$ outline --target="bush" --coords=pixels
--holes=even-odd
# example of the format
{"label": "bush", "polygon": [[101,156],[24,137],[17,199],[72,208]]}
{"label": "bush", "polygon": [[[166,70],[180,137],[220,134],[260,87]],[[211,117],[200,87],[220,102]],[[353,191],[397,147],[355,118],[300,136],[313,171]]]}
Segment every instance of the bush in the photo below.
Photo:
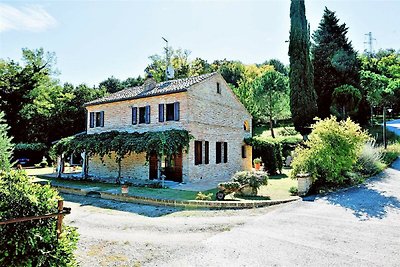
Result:
{"label": "bush", "polygon": [[264,170],[268,171],[269,175],[275,175],[278,171],[281,172],[283,165],[282,153],[282,149],[280,144],[273,141],[268,140],[259,138],[255,137],[257,138],[252,138],[246,139],[246,143],[253,147],[253,158],[260,158],[264,164]]}
{"label": "bush", "polygon": [[295,127],[290,127],[286,128],[284,127],[283,129],[279,131],[279,135],[282,136],[295,136],[299,134],[294,128]]}
{"label": "bush", "polygon": [[290,186],[289,193],[293,196],[299,195],[298,194],[298,188],[294,186],[292,186],[291,188]]}
{"label": "bush", "polygon": [[382,161],[386,164],[389,165],[395,161],[400,155],[400,142],[399,142],[388,145],[387,150],[383,150],[383,157]]}
{"label": "bush", "polygon": [[13,146],[11,142],[12,138],[10,138],[7,134],[9,127],[5,122],[4,117],[4,113],[0,111],[0,171],[3,170],[9,170],[11,166],[10,162],[12,153],[13,151]]}
{"label": "bush", "polygon": [[[56,232],[56,218],[37,220],[4,225],[0,226],[0,266],[76,266],[76,261],[73,252],[76,248],[78,237],[75,228],[63,225],[63,232],[58,240]],[[48,185],[43,186],[32,183],[30,178],[22,171],[12,171],[8,173],[0,172],[0,216],[1,220],[30,216],[42,215],[57,212],[57,200],[60,198],[57,192]]]}
{"label": "bush", "polygon": [[321,120],[312,126],[312,131],[304,146],[296,148],[294,158],[292,164],[293,169],[291,173],[292,178],[301,173],[310,173],[314,179],[319,179],[318,184],[325,184],[329,183],[333,185],[339,185],[345,183],[347,179],[344,174],[352,170],[362,150],[364,143],[370,138],[368,134],[361,129],[359,125],[353,122],[349,119],[338,122],[334,116],[323,120]]}
{"label": "bush", "polygon": [[364,175],[373,175],[377,173],[382,170],[382,165],[381,161],[383,156],[382,157],[382,152],[380,148],[375,146],[375,141],[368,141],[364,146],[358,159],[355,165],[355,171],[356,171]]}
{"label": "bush", "polygon": [[208,201],[212,200],[213,193],[205,194],[201,192],[198,192],[197,197],[196,195],[196,200],[208,200]]}
{"label": "bush", "polygon": [[242,171],[234,174],[233,178],[232,176],[232,181],[235,182],[239,183],[241,186],[245,185],[249,185],[252,189],[252,190],[255,195],[261,185],[267,185],[268,183],[268,176],[265,172],[257,171]]}

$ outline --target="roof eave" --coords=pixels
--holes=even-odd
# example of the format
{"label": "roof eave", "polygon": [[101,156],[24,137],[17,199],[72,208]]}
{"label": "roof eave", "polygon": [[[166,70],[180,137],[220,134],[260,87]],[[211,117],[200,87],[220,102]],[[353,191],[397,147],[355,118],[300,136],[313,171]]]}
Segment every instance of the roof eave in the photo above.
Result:
{"label": "roof eave", "polygon": [[137,99],[146,98],[163,95],[185,92],[189,89],[187,88],[182,88],[184,89],[177,90],[172,92],[158,93],[146,96],[137,96],[120,99],[110,100],[108,100],[96,103],[86,103],[82,106],[84,107],[93,106],[99,105],[112,103],[116,102],[120,102]]}

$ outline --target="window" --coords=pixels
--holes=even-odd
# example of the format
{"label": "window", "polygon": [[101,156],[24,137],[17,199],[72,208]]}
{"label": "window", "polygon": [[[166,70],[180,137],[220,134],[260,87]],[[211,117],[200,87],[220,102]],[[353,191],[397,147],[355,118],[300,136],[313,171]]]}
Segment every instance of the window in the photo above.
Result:
{"label": "window", "polygon": [[245,119],[243,126],[245,131],[250,131],[250,129],[249,122],[246,120]]}
{"label": "window", "polygon": [[[143,123],[149,124],[150,122],[150,107],[148,104],[147,106],[138,108],[134,107],[132,109],[132,124],[137,124],[137,116],[138,118],[138,123],[141,124],[145,124]],[[137,110],[139,110],[139,114],[137,114]]]}
{"label": "window", "polygon": [[146,115],[145,117],[146,113],[145,115],[146,111],[145,113],[145,107],[140,107],[139,110],[139,124],[145,123],[146,119],[145,121]]}
{"label": "window", "polygon": [[209,164],[209,142],[207,141],[205,141],[205,147],[204,145],[205,153],[205,164]]}
{"label": "window", "polygon": [[225,142],[223,143],[224,147],[224,163],[227,163],[228,159],[228,147],[227,142]]}
{"label": "window", "polygon": [[200,141],[195,141],[195,165],[203,164],[202,163],[202,142]]}
{"label": "window", "polygon": [[242,158],[247,158],[246,151],[246,146],[242,146]]}
{"label": "window", "polygon": [[166,121],[179,121],[180,119],[180,104],[179,102],[176,102],[172,103],[166,104]]}
{"label": "window", "polygon": [[216,164],[218,164],[222,162],[222,142],[216,142]]}
{"label": "window", "polygon": [[101,112],[90,112],[89,117],[90,115],[90,128],[99,127],[104,127],[104,111],[99,111]]}
{"label": "window", "polygon": [[159,104],[159,122],[164,122],[164,104]]}
{"label": "window", "polygon": [[170,103],[172,104],[166,104],[166,121],[173,121],[174,119],[174,103]]}
{"label": "window", "polygon": [[217,82],[217,93],[220,94],[221,94],[221,91],[220,84],[221,83]]}

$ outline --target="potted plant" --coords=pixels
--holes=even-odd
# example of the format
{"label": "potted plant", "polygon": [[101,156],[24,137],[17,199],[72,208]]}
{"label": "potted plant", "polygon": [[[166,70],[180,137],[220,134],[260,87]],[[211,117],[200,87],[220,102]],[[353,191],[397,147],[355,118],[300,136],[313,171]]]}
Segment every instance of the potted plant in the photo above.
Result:
{"label": "potted plant", "polygon": [[253,161],[255,169],[258,170],[260,170],[261,162],[262,162],[261,158],[255,158]]}
{"label": "potted plant", "polygon": [[122,186],[121,184],[121,193],[124,194],[128,194],[129,190],[129,186],[127,184],[123,184]]}

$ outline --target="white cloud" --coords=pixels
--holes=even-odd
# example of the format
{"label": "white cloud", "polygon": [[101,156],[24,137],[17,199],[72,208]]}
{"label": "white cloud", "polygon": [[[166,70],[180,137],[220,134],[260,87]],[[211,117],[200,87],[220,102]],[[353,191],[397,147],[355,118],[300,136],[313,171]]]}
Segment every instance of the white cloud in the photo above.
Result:
{"label": "white cloud", "polygon": [[11,30],[27,31],[31,31],[36,32],[43,31],[55,27],[57,23],[56,19],[49,14],[43,7],[37,6],[28,6],[17,8],[4,4],[0,4],[0,32],[3,32]]}

